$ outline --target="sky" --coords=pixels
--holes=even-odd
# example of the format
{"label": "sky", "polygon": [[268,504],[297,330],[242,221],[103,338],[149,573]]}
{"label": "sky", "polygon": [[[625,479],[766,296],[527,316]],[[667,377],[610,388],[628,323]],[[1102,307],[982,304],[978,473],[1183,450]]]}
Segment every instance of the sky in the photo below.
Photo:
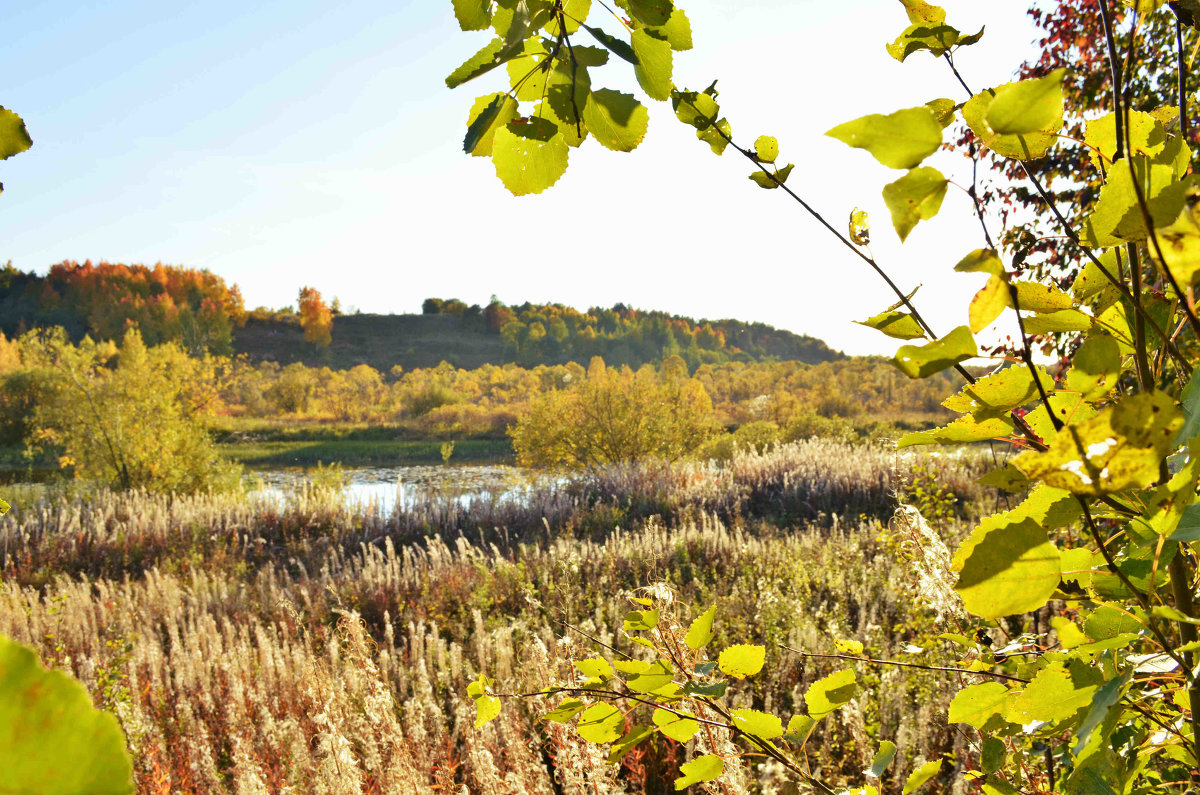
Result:
{"label": "sky", "polygon": [[[508,88],[503,68],[451,91],[443,78],[487,41],[488,33],[459,31],[449,0],[375,0],[170,3],[123,0],[98,3],[44,1],[6,8],[0,104],[23,115],[34,142],[32,150],[0,163],[0,260],[38,273],[65,259],[203,267],[240,286],[248,307],[292,305],[301,286],[311,285],[352,312],[418,312],[425,297],[457,297],[469,303],[557,302],[581,308],[622,304],[701,318],[759,321],[822,339],[847,354],[894,353],[896,342],[856,324],[895,301],[883,282],[780,191],[764,191],[748,181],[750,164],[731,150],[718,159],[661,103],[643,98],[651,113],[648,137],[634,153],[610,153],[591,140],[571,153],[571,165],[559,183],[541,195],[513,197],[499,184],[489,159],[467,157],[460,147],[474,98]],[[966,305],[982,279],[951,272],[962,255],[984,244],[965,193],[952,187],[939,218],[921,224],[902,246],[891,229],[879,190],[901,174],[823,134],[832,126],[869,113],[887,113],[940,97],[968,98],[944,64],[921,52],[900,65],[883,50],[908,24],[898,0],[678,0],[692,22],[695,48],[675,55],[675,85],[701,90],[716,78],[735,139],[748,147],[762,133],[779,138],[782,160],[796,163],[788,184],[841,229],[854,206],[870,212],[873,255],[906,291],[923,284],[914,301],[940,334],[966,322]],[[987,25],[983,41],[959,54],[958,64],[972,90],[1002,84],[1035,49],[1024,2],[947,1],[947,22],[968,33]],[[635,91],[631,67],[618,59],[592,72],[593,85]],[[970,184],[969,160],[942,153],[929,160],[962,185]],[[589,21],[616,32],[618,28],[597,1]]]}

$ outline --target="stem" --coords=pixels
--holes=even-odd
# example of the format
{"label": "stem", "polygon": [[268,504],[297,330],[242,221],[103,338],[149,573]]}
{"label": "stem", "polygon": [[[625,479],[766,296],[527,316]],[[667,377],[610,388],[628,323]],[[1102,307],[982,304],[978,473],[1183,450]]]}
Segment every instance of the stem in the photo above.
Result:
{"label": "stem", "polygon": [[1011,282],[1007,284],[1012,305],[1017,318],[1019,330],[1022,338],[1022,357],[1038,391],[1040,399],[1054,428],[1057,431],[1062,429],[1063,423],[1056,415],[1034,364],[1028,336],[1021,313],[1017,287]]}
{"label": "stem", "polygon": [[1125,134],[1125,122],[1121,92],[1123,86],[1120,61],[1116,48],[1116,42],[1113,34],[1111,16],[1106,0],[1098,0],[1099,8],[1106,42],[1112,82],[1112,96],[1115,114],[1116,152],[1112,161],[1120,160],[1124,152]]}
{"label": "stem", "polygon": [[886,660],[847,655],[809,653],[784,645],[780,647],[803,657],[825,659],[837,659],[850,661],[934,671],[942,671],[963,674],[971,674],[1024,683],[1028,683],[1030,680],[1006,674],[992,672],[971,670],[950,666],[935,666],[910,662]]}
{"label": "stem", "polygon": [[[1196,611],[1192,596],[1192,573],[1186,556],[1187,546],[1181,543],[1168,568],[1170,582],[1176,609],[1190,617],[1196,617]],[[1192,743],[1191,748],[1194,758],[1200,762],[1200,680],[1192,679],[1188,688],[1192,729]],[[1185,622],[1178,622],[1180,637],[1183,644],[1194,642],[1197,638],[1197,629],[1195,625]],[[1189,671],[1196,660],[1191,652],[1183,652],[1182,657]]]}

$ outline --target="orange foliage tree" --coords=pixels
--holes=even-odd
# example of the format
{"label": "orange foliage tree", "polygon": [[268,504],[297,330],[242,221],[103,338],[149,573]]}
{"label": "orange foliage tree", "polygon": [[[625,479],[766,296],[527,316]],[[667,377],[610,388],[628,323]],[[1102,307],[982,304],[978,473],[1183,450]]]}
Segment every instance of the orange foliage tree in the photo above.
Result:
{"label": "orange foliage tree", "polygon": [[300,290],[298,301],[301,327],[304,331],[305,340],[320,347],[326,347],[330,346],[333,321],[331,311],[319,292],[314,288],[306,286]]}

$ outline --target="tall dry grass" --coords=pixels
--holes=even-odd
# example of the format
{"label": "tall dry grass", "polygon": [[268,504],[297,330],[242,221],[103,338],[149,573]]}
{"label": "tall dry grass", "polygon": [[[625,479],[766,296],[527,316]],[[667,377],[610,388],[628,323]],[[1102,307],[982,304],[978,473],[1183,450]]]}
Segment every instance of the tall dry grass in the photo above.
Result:
{"label": "tall dry grass", "polygon": [[[0,522],[0,631],[37,648],[48,663],[70,671],[123,723],[135,759],[138,791],[157,793],[560,793],[665,792],[690,749],[660,738],[613,766],[566,727],[537,720],[541,703],[508,699],[500,719],[477,731],[465,684],[484,670],[510,692],[532,692],[571,675],[571,661],[597,650],[567,624],[612,645],[628,604],[622,596],[649,582],[667,582],[689,605],[719,605],[719,643],[754,641],[769,646],[768,667],[735,697],[737,704],[791,715],[808,684],[832,669],[780,648],[829,651],[834,637],[854,637],[879,656],[896,657],[901,644],[927,632],[932,616],[909,598],[912,569],[882,553],[877,519],[903,470],[892,457],[867,453],[856,481],[850,456],[864,450],[808,444],[739,457],[730,466],[597,473],[582,482],[533,492],[527,505],[431,499],[406,511],[390,512],[313,493],[284,500],[246,502],[224,497],[172,498],[104,493],[20,508]],[[962,746],[942,721],[948,688],[941,674],[879,668],[866,674],[872,689],[810,743],[812,766],[830,781],[855,781],[879,739],[894,739],[903,751],[891,774],[905,776],[917,752],[930,755]],[[772,770],[747,769],[743,791],[774,791]]]}

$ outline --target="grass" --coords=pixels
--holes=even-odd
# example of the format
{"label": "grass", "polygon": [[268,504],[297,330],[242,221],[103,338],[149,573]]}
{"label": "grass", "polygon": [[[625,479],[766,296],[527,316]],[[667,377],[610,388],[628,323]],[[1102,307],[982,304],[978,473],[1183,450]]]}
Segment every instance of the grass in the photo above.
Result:
{"label": "grass", "polygon": [[[218,446],[219,452],[228,458],[252,468],[295,466],[314,466],[320,463],[338,462],[346,466],[388,466],[441,463],[441,441],[388,440],[368,441],[353,439],[317,441],[260,441],[225,443]],[[452,463],[486,463],[511,461],[514,455],[511,444],[508,440],[470,439],[454,442]]]}
{"label": "grass", "polygon": [[[732,706],[765,709],[787,718],[801,708],[805,687],[834,668],[781,648],[831,651],[834,638],[855,638],[880,657],[899,657],[903,643],[940,647],[935,634],[952,629],[914,599],[914,567],[878,539],[910,465],[878,448],[809,441],[762,454],[739,454],[727,466],[631,467],[536,487],[521,503],[480,500],[467,505],[433,494],[403,512],[343,503],[333,490],[313,488],[283,498],[252,501],[227,496],[163,497],[140,494],[63,494],[39,504],[20,503],[0,524],[0,629],[83,681],[99,706],[116,713],[130,740],[139,792],[220,793],[664,793],[689,749],[661,737],[614,766],[563,726],[539,720],[544,703],[508,700],[500,719],[477,731],[466,684],[484,670],[509,692],[535,690],[570,676],[571,660],[598,653],[593,644],[562,628],[568,622],[609,645],[629,646],[618,632],[633,589],[663,581],[692,609],[718,605],[718,646],[741,641],[767,644],[768,667],[739,690]],[[858,781],[879,739],[893,739],[902,750],[883,782],[894,790],[924,754],[969,753],[966,740],[941,723],[950,687],[940,673],[859,669],[868,690],[835,721],[823,721],[809,747],[811,766],[834,785]],[[971,464],[949,463],[939,480],[968,499],[979,499]],[[732,792],[775,792],[771,769],[744,764]]]}

